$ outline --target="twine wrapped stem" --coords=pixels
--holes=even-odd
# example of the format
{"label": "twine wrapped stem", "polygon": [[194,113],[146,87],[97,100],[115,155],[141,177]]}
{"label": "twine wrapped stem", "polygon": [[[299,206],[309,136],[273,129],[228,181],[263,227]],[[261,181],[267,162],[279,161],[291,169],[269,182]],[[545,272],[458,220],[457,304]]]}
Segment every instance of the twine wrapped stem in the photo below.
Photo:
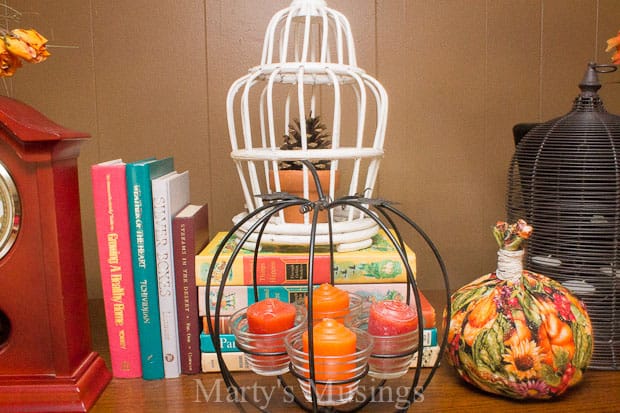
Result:
{"label": "twine wrapped stem", "polygon": [[499,280],[514,282],[518,282],[522,276],[523,266],[523,261],[524,250],[511,251],[503,249],[499,249],[498,252],[498,257],[496,274]]}

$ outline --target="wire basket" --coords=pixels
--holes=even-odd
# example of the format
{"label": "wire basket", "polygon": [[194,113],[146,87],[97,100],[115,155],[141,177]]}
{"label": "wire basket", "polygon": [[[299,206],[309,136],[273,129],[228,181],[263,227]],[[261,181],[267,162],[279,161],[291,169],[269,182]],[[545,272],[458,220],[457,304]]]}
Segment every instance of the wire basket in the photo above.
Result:
{"label": "wire basket", "polygon": [[575,100],[572,110],[565,115],[541,124],[516,125],[514,138],[518,143],[509,171],[507,206],[509,220],[524,218],[536,229],[528,245],[525,266],[532,271],[546,275],[560,282],[584,301],[593,324],[594,352],[590,367],[598,369],[620,369],[620,117],[607,112],[597,92],[601,86],[598,80],[598,73],[614,71],[615,66],[590,63],[580,85],[581,93]]}

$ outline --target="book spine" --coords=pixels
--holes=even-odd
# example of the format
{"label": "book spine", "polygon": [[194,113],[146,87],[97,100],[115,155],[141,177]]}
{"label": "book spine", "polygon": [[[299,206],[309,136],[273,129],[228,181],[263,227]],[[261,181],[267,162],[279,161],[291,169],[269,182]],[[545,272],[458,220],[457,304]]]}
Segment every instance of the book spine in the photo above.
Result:
{"label": "book spine", "polygon": [[195,374],[200,372],[200,355],[199,346],[200,322],[198,314],[198,292],[195,286],[195,268],[194,259],[197,241],[194,217],[178,217],[173,219],[173,239],[176,295],[179,338],[179,347],[181,359],[181,372],[185,374]]}
{"label": "book spine", "polygon": [[[252,287],[242,286],[226,286],[223,292],[222,299],[220,303],[220,315],[229,315],[242,308],[246,307],[254,302],[254,299]],[[198,316],[206,316],[206,303],[209,303],[210,316],[215,316],[218,292],[218,287],[211,287],[208,297],[205,297],[206,287],[196,287],[197,291],[197,295],[201,298],[198,302]]]}
{"label": "book spine", "polygon": [[164,377],[164,371],[157,280],[153,218],[151,180],[150,168],[148,164],[127,164],[127,181],[132,252],[134,275],[134,283],[138,312],[138,323],[144,379],[160,379]]}
{"label": "book spine", "polygon": [[[308,255],[288,255],[276,256],[258,254],[256,268],[256,285],[301,285],[307,283],[308,277]],[[401,266],[399,259],[384,259],[380,262],[356,263],[344,259],[340,259],[337,254],[334,258],[334,282],[340,284],[366,282],[370,283],[385,282],[406,282],[406,275],[402,273],[390,278],[381,277],[381,272],[381,268],[390,268],[396,265]],[[233,263],[226,284],[231,286],[250,285],[254,283],[254,269],[253,256],[238,256]],[[314,267],[313,284],[331,283],[330,270],[330,257],[326,255],[314,255]],[[207,276],[212,264],[212,257],[197,256],[196,265],[197,285],[206,285]],[[213,272],[212,285],[219,285],[228,257],[220,256]],[[365,276],[362,274],[374,274]]]}
{"label": "book spine", "polygon": [[[306,252],[293,251],[289,248],[268,246],[257,256],[256,269],[254,273],[254,255],[252,251],[242,249],[232,264],[230,272],[227,276],[227,285],[253,285],[255,272],[257,285],[300,285],[308,282],[308,256]],[[387,242],[385,234],[378,234],[375,238],[376,246],[364,250],[349,252],[334,252],[333,281],[337,284],[386,283],[398,283],[407,281],[406,268],[395,249],[384,246]],[[212,285],[219,285],[236,239],[229,240],[215,264],[213,258],[217,249],[223,238],[224,233],[218,233],[207,247],[196,258],[197,286],[206,285],[206,279],[212,265],[214,264]],[[315,253],[313,283],[318,284],[331,282],[330,259],[329,252],[323,251]],[[416,266],[416,254],[406,247],[409,265],[415,276]]]}
{"label": "book spine", "polygon": [[171,232],[172,211],[171,213],[169,182],[165,180],[155,179],[152,183],[152,189],[157,271],[158,283],[158,292],[160,311],[160,323],[161,327],[164,374],[166,378],[174,378],[181,375],[178,327],[174,278],[173,250]]}
{"label": "book spine", "polygon": [[[233,352],[231,353],[222,353],[222,357],[229,371],[233,372],[250,371],[250,368],[246,360],[244,352]],[[215,353],[201,353],[201,369],[202,373],[221,372],[217,356]]]}
{"label": "book spine", "polygon": [[437,329],[438,328],[435,327],[431,328],[425,328],[423,331],[423,345],[426,346],[435,346],[438,344],[437,333]]}
{"label": "book spine", "polygon": [[[261,256],[259,253],[256,266],[256,279],[254,283],[254,256],[243,256],[243,285],[298,285],[307,283],[309,275],[308,271],[309,261],[307,254],[275,256]],[[330,257],[327,255],[315,255],[313,262],[314,267],[313,284],[329,283],[331,281],[330,272]]]}
{"label": "book spine", "polygon": [[[423,353],[421,365],[422,368],[429,368],[434,366],[438,359],[440,354],[440,346],[436,345],[435,346],[423,347]],[[418,354],[417,351],[414,355],[409,368],[417,368]]]}
{"label": "book spine", "polygon": [[[234,334],[220,334],[220,340],[221,352],[233,352],[240,351],[236,345],[235,337]],[[213,336],[205,333],[200,333],[200,351],[203,353],[215,353],[215,347],[213,341]]]}
{"label": "book spine", "polygon": [[142,376],[133,278],[129,231],[125,168],[124,164],[116,165],[94,165],[91,169],[94,203],[94,210],[101,276],[112,371],[115,377],[124,378],[134,378]]}
{"label": "book spine", "polygon": [[[222,316],[219,318],[220,334],[232,334],[232,329],[229,322],[231,316]],[[201,333],[212,334],[212,330],[210,329],[207,316],[201,317],[202,323],[202,328]],[[211,317],[211,327],[215,330],[215,317]]]}
{"label": "book spine", "polygon": [[[423,322],[424,328],[436,327],[436,311],[432,304],[429,301],[425,295],[419,292],[420,298],[420,302],[423,315]],[[413,298],[413,292],[412,295]]]}
{"label": "book spine", "polygon": [[[208,277],[209,272],[213,266],[211,285],[216,286],[220,285],[224,271],[228,262],[228,257],[221,255],[214,264],[214,254],[209,256],[197,255],[195,259],[196,286],[206,286],[206,282]],[[239,286],[245,284],[244,279],[244,266],[243,261],[240,257],[233,262],[229,273],[226,279],[226,285],[235,285]]]}
{"label": "book spine", "polygon": [[[228,324],[229,317],[222,317],[220,320],[220,339],[222,350],[223,352],[236,351],[238,350],[236,343],[236,339]],[[208,330],[206,321],[203,319],[203,330],[200,336],[201,340],[200,349],[201,352],[215,352],[212,340],[212,336]],[[435,346],[438,344],[437,339],[437,329],[435,328],[423,329],[423,346],[428,347]]]}

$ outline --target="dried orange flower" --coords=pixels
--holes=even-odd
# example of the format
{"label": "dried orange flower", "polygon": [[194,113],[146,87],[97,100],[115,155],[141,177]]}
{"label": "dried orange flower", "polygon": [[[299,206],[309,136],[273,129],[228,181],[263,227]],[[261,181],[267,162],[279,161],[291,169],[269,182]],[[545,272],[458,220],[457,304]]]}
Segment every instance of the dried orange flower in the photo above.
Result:
{"label": "dried orange flower", "polygon": [[3,2],[0,5],[0,12],[3,18],[0,24],[0,78],[13,76],[16,70],[22,66],[22,61],[33,63],[38,63],[47,59],[50,54],[47,50],[47,39],[43,36],[33,29],[25,29],[19,28],[10,30],[7,26],[10,22],[12,23],[19,22],[21,13]]}
{"label": "dried orange flower", "polygon": [[608,52],[615,48],[616,52],[612,55],[611,59],[613,64],[620,64],[620,30],[617,35],[607,40],[607,45],[606,52]]}
{"label": "dried orange flower", "polygon": [[18,68],[22,66],[21,60],[16,56],[10,53],[6,48],[4,43],[0,41],[0,77],[9,77],[13,75]]}
{"label": "dried orange flower", "polygon": [[42,62],[50,55],[46,48],[47,39],[41,35],[34,29],[15,29],[5,35],[3,39],[7,50],[11,53],[29,62],[36,63]]}

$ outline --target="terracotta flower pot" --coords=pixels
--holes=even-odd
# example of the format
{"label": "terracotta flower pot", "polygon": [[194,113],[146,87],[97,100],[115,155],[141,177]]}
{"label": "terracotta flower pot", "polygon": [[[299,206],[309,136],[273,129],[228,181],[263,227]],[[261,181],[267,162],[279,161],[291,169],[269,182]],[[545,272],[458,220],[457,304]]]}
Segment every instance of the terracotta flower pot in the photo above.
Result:
{"label": "terracotta flower pot", "polygon": [[[281,191],[304,198],[303,187],[303,170],[280,170],[279,175]],[[284,209],[284,215],[286,223],[304,223],[304,214],[300,213],[300,206],[293,206]],[[317,172],[322,189],[324,194],[328,195],[330,186],[330,170],[321,170]],[[319,196],[312,174],[308,171],[308,183],[309,187],[308,200],[313,201],[318,200]],[[318,222],[324,223],[327,222],[327,211],[320,211],[318,219]],[[275,189],[273,170],[270,174],[271,187]],[[339,175],[337,170],[334,178],[336,179],[335,186],[337,189],[339,181]]]}

